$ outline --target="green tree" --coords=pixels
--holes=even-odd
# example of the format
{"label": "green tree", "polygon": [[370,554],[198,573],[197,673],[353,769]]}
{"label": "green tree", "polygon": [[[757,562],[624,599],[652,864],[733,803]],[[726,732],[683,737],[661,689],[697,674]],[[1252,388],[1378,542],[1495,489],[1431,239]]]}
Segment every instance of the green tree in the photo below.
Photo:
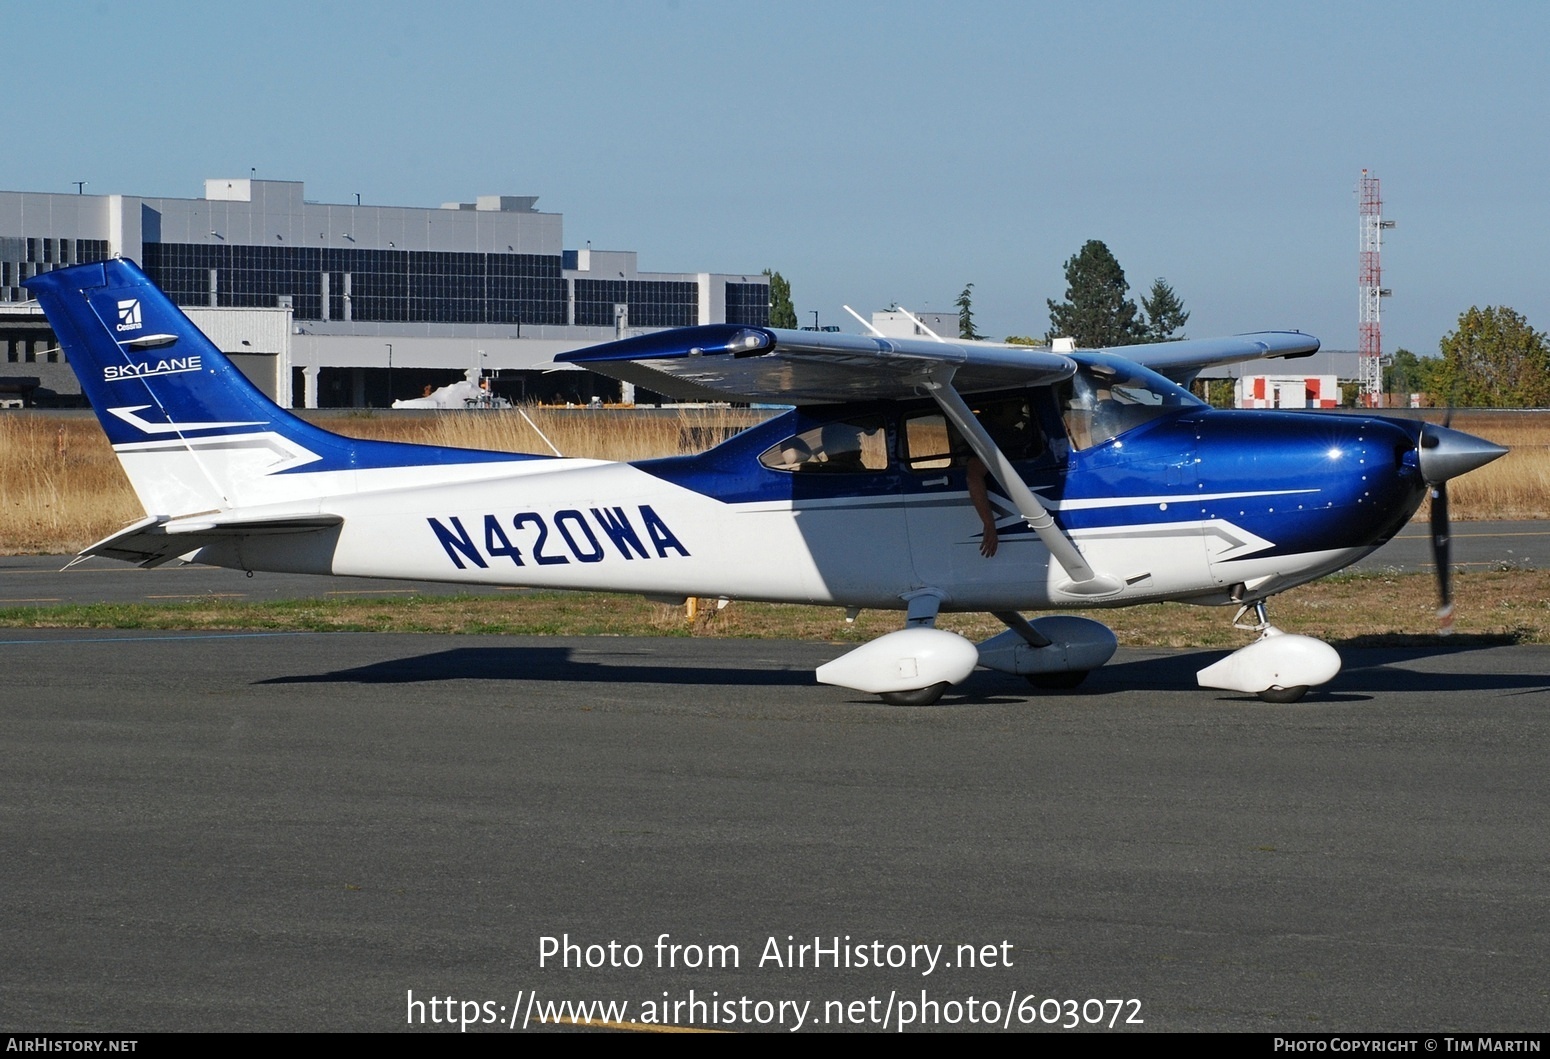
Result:
{"label": "green tree", "polygon": [[793,329],[798,328],[798,320],[791,297],[790,283],[777,271],[773,271],[767,268],[762,273],[770,278],[769,289],[770,308],[769,327]]}
{"label": "green tree", "polygon": [[1431,382],[1435,402],[1478,407],[1544,407],[1550,404],[1550,353],[1545,334],[1534,330],[1522,315],[1505,306],[1481,309],[1473,306],[1459,317],[1458,328],[1440,341],[1442,357]]}
{"label": "green tree", "polygon": [[1235,407],[1236,398],[1235,381],[1230,378],[1204,379],[1198,378],[1189,384],[1189,388],[1193,394],[1215,408],[1228,409]]}
{"label": "green tree", "polygon": [[1105,244],[1097,240],[1089,240],[1064,266],[1067,288],[1064,302],[1047,300],[1051,324],[1047,338],[1071,337],[1080,348],[1097,348],[1130,344],[1145,339],[1145,328],[1137,316],[1137,305],[1126,297],[1129,287],[1121,267]]}
{"label": "green tree", "polygon": [[[1162,276],[1155,280],[1148,295],[1142,298],[1141,306],[1146,318],[1144,329],[1147,342],[1175,341],[1175,335],[1188,321],[1190,314],[1185,309],[1182,301]],[[1180,339],[1186,336],[1176,335]]]}
{"label": "green tree", "polygon": [[1440,362],[1435,358],[1421,358],[1407,349],[1401,347],[1389,358],[1391,363],[1383,369],[1383,392],[1402,394],[1429,392],[1433,389],[1433,378]]}
{"label": "green tree", "polygon": [[1035,347],[1042,344],[1039,340],[1031,336],[1009,335],[1004,340],[1005,344]]}
{"label": "green tree", "polygon": [[976,331],[973,320],[971,304],[971,295],[973,284],[969,283],[965,287],[956,301],[959,312],[959,337],[968,340],[980,340],[984,337]]}

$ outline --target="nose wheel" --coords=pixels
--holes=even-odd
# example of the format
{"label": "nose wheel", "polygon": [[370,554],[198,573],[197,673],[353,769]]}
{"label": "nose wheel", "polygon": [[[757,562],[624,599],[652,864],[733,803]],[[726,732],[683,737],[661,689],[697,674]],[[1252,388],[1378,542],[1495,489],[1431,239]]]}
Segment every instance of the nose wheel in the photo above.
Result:
{"label": "nose wheel", "polygon": [[886,704],[895,706],[920,707],[933,705],[938,702],[950,685],[947,681],[943,681],[924,688],[905,691],[885,692],[879,694],[879,698]]}
{"label": "nose wheel", "polygon": [[[1252,605],[1256,621],[1250,625],[1243,620],[1250,608],[1247,604],[1240,608],[1234,619],[1233,627],[1258,632],[1262,636],[1274,627],[1269,623],[1267,607],[1265,601],[1259,601]],[[1257,697],[1264,702],[1276,704],[1287,704],[1296,702],[1302,699],[1309,689],[1308,685],[1302,684],[1288,687],[1272,687],[1257,692]]]}

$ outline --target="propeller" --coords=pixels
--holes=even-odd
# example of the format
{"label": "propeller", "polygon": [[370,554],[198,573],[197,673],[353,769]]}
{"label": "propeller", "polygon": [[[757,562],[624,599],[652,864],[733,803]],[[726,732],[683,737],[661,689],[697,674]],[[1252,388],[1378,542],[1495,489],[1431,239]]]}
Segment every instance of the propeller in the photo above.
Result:
{"label": "propeller", "polygon": [[1419,461],[1422,475],[1430,490],[1430,529],[1432,553],[1437,572],[1439,605],[1437,611],[1440,635],[1448,635],[1453,632],[1455,613],[1452,591],[1451,551],[1449,515],[1446,481],[1477,468],[1505,454],[1506,448],[1451,428],[1453,409],[1449,406],[1442,427],[1423,423],[1419,443]]}
{"label": "propeller", "polygon": [[1432,555],[1437,574],[1438,600],[1437,616],[1440,635],[1451,635],[1454,630],[1455,609],[1452,594],[1451,552],[1448,505],[1446,483],[1440,482],[1430,486],[1430,526]]}
{"label": "propeller", "polygon": [[[1451,544],[1446,480],[1431,486],[1430,525],[1431,546],[1437,579],[1438,593],[1437,621],[1439,635],[1452,635],[1454,631],[1455,607],[1452,595]],[[1444,429],[1450,429],[1455,407],[1450,399],[1445,412],[1442,425]]]}

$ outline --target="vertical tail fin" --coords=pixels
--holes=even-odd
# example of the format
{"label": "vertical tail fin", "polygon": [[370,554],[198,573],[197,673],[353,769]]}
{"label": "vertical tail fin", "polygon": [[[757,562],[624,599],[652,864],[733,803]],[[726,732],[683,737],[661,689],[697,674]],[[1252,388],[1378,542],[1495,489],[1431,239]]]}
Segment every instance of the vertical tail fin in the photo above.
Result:
{"label": "vertical tail fin", "polygon": [[357,470],[513,460],[532,457],[349,439],[316,428],[277,406],[255,387],[136,265],[117,259],[47,272],[25,282],[36,296],[148,515],[172,516],[353,491]]}
{"label": "vertical tail fin", "polygon": [[276,426],[282,418],[305,433],[315,429],[282,411],[249,382],[139,269],[126,260],[116,259],[43,274],[25,282],[42,305],[112,443],[143,442],[147,437]]}

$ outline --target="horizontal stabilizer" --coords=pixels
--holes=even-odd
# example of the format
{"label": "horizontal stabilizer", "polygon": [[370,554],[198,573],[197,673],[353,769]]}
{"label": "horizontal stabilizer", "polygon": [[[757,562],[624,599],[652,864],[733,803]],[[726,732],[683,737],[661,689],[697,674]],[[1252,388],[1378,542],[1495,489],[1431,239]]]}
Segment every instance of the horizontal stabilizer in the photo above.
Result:
{"label": "horizontal stabilizer", "polygon": [[321,514],[299,514],[258,518],[197,516],[176,519],[153,517],[142,520],[86,548],[65,569],[96,555],[131,562],[143,567],[160,566],[213,543],[238,540],[245,537],[308,533],[331,529],[343,523],[341,516]]}

